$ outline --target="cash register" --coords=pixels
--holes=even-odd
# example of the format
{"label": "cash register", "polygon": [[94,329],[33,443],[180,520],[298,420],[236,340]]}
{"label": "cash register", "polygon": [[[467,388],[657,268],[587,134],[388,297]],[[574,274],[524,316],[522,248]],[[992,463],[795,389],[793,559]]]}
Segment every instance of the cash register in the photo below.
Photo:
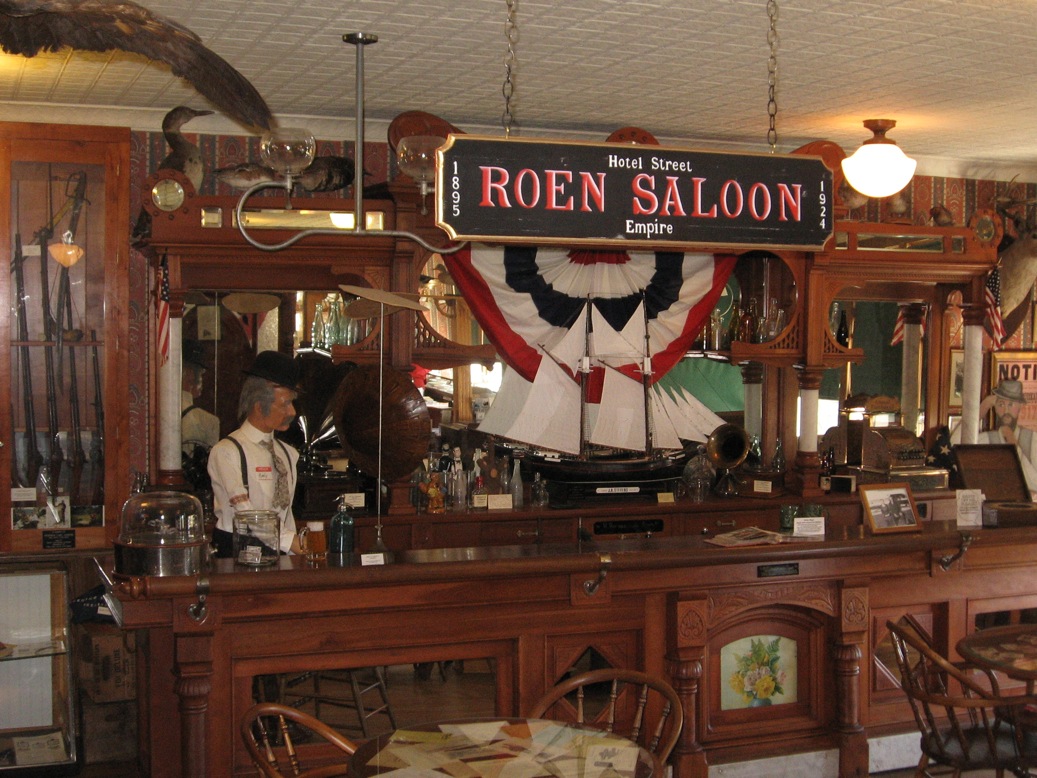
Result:
{"label": "cash register", "polygon": [[[906,483],[915,491],[949,488],[949,471],[943,468],[935,468],[928,465],[924,442],[912,431],[903,427],[900,403],[896,397],[856,395],[847,398],[841,406],[838,425],[829,429],[822,438],[820,453],[824,455],[831,450],[834,476],[847,476],[850,484],[891,483]],[[840,483],[839,478],[834,478],[833,484]]]}

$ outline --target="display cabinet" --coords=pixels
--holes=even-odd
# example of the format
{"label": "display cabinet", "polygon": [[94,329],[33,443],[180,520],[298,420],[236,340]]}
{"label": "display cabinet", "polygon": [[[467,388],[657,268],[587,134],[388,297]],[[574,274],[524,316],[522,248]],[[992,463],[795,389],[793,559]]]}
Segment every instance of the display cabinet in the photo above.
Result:
{"label": "display cabinet", "polygon": [[6,237],[0,250],[9,270],[0,282],[3,309],[11,313],[0,321],[0,376],[9,388],[10,411],[0,414],[0,471],[9,483],[0,500],[0,552],[102,547],[115,537],[119,507],[129,492],[127,433],[127,334],[129,227],[129,130],[33,124],[0,124],[0,231]]}
{"label": "display cabinet", "polygon": [[77,721],[68,620],[69,587],[67,572],[56,566],[28,567],[0,565],[0,589],[5,595],[0,601],[0,774],[21,774],[23,770],[34,775],[71,775],[77,771]]}

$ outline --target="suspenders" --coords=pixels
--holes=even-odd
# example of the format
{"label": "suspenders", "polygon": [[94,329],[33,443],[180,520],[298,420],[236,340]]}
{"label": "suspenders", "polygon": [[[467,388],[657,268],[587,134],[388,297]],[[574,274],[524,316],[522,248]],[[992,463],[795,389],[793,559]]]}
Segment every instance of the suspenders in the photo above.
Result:
{"label": "suspenders", "polygon": [[[227,438],[237,447],[240,457],[240,461],[242,481],[244,488],[248,493],[248,475],[247,464],[244,450],[240,443],[232,435]],[[286,447],[282,441],[274,438],[277,443],[283,452],[286,460],[289,466],[291,465],[291,460]]]}
{"label": "suspenders", "polygon": [[[213,531],[213,540],[217,549],[216,556],[226,558],[233,557],[233,546],[232,533],[216,527]],[[240,457],[242,482],[247,494],[248,490],[248,472],[245,454],[242,446],[234,437],[228,436],[229,440],[237,447]],[[278,444],[281,448],[289,465],[291,465],[291,461],[284,443],[278,440]]]}

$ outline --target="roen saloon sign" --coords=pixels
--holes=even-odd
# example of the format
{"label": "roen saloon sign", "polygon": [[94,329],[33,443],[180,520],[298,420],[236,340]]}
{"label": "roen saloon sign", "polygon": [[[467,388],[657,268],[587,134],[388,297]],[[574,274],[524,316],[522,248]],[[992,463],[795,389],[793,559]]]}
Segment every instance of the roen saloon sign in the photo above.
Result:
{"label": "roen saloon sign", "polygon": [[453,239],[611,246],[762,246],[807,249],[821,247],[832,233],[832,173],[819,158],[813,156],[692,151],[650,145],[569,143],[451,135],[437,154],[436,221]]}

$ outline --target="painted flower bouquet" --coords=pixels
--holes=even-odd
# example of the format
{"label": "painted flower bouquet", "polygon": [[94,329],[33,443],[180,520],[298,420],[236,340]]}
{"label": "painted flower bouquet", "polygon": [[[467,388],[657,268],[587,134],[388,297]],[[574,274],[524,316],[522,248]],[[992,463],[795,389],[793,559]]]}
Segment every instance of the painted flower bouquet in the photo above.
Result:
{"label": "painted flower bouquet", "polygon": [[786,674],[780,668],[780,658],[779,651],[780,637],[776,637],[768,643],[764,638],[750,640],[750,652],[736,657],[737,669],[731,676],[729,680],[730,685],[750,707],[772,705],[772,696],[784,694],[782,686]]}

